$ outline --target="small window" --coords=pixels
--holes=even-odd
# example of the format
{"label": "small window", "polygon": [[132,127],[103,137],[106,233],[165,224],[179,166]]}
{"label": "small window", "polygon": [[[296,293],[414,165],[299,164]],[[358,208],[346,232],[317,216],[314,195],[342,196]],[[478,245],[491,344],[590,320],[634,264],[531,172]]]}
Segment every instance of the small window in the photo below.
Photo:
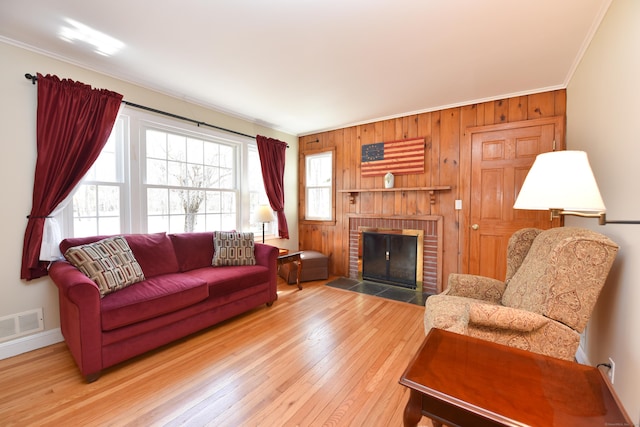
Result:
{"label": "small window", "polygon": [[333,150],[314,154],[307,154],[305,157],[305,219],[310,220],[325,221],[329,221],[333,220]]}

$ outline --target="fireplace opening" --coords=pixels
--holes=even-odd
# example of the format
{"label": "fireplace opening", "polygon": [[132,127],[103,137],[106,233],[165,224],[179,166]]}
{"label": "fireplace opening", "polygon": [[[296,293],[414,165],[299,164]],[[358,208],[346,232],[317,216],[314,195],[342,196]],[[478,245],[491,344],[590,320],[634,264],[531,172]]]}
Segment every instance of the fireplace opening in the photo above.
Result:
{"label": "fireplace opening", "polygon": [[418,288],[418,258],[419,248],[422,244],[419,240],[417,234],[406,234],[401,231],[391,232],[363,231],[361,235],[362,241],[362,279],[375,281],[414,289]]}

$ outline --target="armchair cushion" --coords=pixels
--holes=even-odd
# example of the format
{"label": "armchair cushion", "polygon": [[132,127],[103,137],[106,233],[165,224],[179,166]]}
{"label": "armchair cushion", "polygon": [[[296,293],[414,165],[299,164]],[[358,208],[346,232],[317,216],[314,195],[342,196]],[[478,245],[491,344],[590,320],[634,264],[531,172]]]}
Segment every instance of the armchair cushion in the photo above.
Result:
{"label": "armchair cushion", "polygon": [[524,332],[531,332],[549,323],[550,319],[532,312],[501,306],[474,302],[469,307],[469,323],[482,327],[486,327]]}
{"label": "armchair cushion", "polygon": [[543,230],[535,228],[525,228],[514,233],[510,239],[507,250],[507,268],[505,282],[508,283],[521,265],[528,253],[534,240]]}
{"label": "armchair cushion", "polygon": [[540,235],[532,244],[529,254],[511,280],[504,293],[502,300],[502,305],[534,312],[546,316],[563,323],[580,332],[585,328],[598,296],[614,260],[618,246],[607,237],[591,230],[572,227],[554,228]]}

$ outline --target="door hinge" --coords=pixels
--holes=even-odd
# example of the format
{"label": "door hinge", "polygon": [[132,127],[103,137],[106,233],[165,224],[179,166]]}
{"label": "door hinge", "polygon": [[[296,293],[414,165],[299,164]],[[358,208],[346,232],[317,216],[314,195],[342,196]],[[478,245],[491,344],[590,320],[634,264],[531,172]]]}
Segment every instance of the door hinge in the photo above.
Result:
{"label": "door hinge", "polygon": [[556,141],[554,138],[552,146],[552,151],[556,151]]}

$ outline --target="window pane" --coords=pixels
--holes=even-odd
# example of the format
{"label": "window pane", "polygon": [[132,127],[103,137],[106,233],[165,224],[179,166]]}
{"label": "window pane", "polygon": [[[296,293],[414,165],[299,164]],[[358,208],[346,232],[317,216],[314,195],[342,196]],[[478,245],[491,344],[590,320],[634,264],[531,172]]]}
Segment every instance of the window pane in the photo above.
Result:
{"label": "window pane", "polygon": [[169,216],[155,216],[149,215],[147,219],[147,232],[152,233],[167,231],[169,230]]}
{"label": "window pane", "polygon": [[104,217],[98,219],[98,223],[99,233],[97,234],[106,235],[114,235],[120,233],[120,218],[116,217]]}
{"label": "window pane", "polygon": [[96,216],[96,185],[81,185],[74,195],[73,201],[74,213],[74,217],[81,217]]}
{"label": "window pane", "polygon": [[147,190],[147,211],[149,215],[164,215],[168,213],[168,208],[169,204],[168,197],[168,191],[165,189],[156,189],[152,188]]}
{"label": "window pane", "polygon": [[236,215],[224,214],[222,215],[221,216],[221,224],[220,229],[223,230],[237,230]]}
{"label": "window pane", "polygon": [[166,162],[162,160],[147,159],[146,165],[147,163],[146,169],[147,173],[146,182],[148,184],[163,185],[167,185],[167,169]]}
{"label": "window pane", "polygon": [[97,235],[97,218],[93,217],[94,218],[74,218],[74,237],[80,237],[93,236]]}
{"label": "window pane", "polygon": [[230,146],[220,145],[220,157],[219,164],[221,167],[230,168],[230,169],[235,167],[234,149]]}
{"label": "window pane", "polygon": [[307,196],[309,200],[307,207],[309,217],[314,218],[331,218],[331,205],[322,201],[330,200],[331,192],[330,194],[330,189],[324,188],[315,188],[311,189],[308,189]]}
{"label": "window pane", "polygon": [[181,162],[170,161],[167,163],[168,175],[168,185],[173,186],[186,186],[186,164]]}
{"label": "window pane", "polygon": [[186,196],[183,196],[184,190],[175,190],[171,189],[173,190],[169,190],[169,214],[174,215],[180,214],[184,212],[183,207],[183,200]]}
{"label": "window pane", "polygon": [[120,191],[118,187],[110,186],[98,186],[98,214],[101,216],[107,216],[118,217],[120,210]]}
{"label": "window pane", "polygon": [[221,211],[221,195],[219,191],[207,191],[206,194],[206,213],[217,213]]}
{"label": "window pane", "polygon": [[230,189],[234,188],[234,176],[233,169],[220,168],[219,188],[226,189]]}
{"label": "window pane", "polygon": [[147,130],[145,134],[146,136],[146,154],[147,158],[167,159],[167,152],[166,133],[153,130]]}
{"label": "window pane", "polygon": [[203,164],[204,162],[203,141],[191,138],[187,139],[187,155],[186,162],[192,163]]}
{"label": "window pane", "polygon": [[167,158],[170,160],[179,161],[183,162],[186,161],[186,137],[179,135],[172,134],[168,134],[168,151]]}
{"label": "window pane", "polygon": [[209,214],[207,215],[206,216],[206,221],[207,229],[210,230],[222,230],[221,221],[221,215],[217,214]]}

